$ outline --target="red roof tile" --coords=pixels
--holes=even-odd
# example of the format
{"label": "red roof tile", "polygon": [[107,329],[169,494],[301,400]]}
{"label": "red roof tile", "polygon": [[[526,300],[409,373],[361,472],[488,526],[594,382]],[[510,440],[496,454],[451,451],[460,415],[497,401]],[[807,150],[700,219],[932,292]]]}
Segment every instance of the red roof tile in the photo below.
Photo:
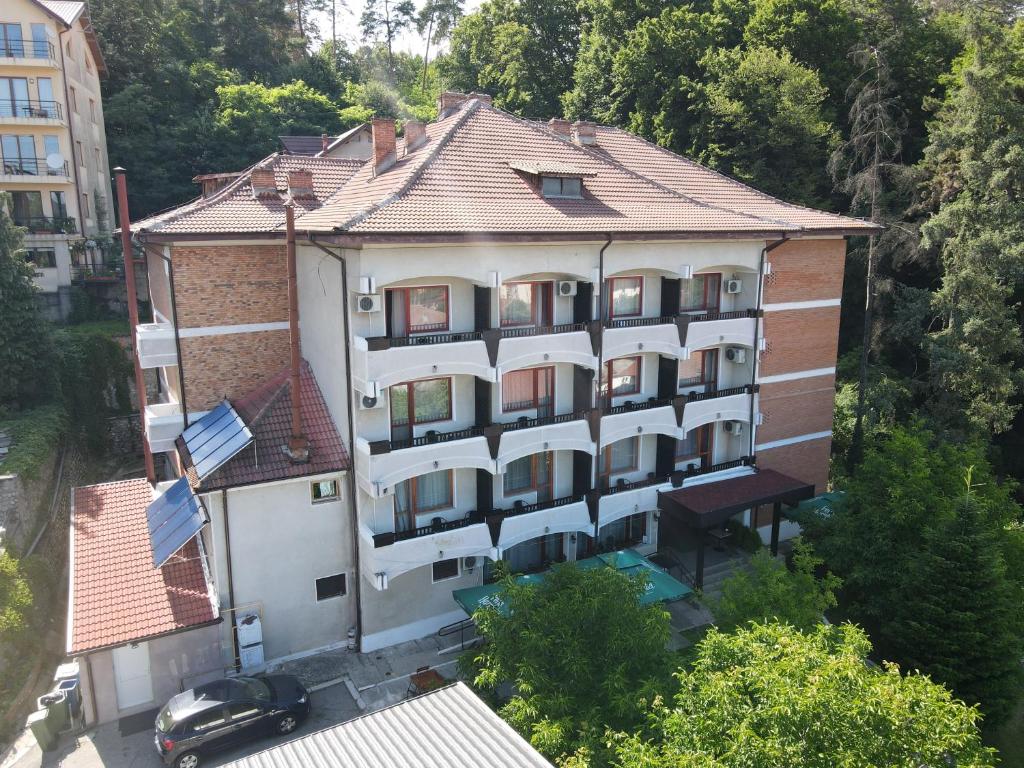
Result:
{"label": "red roof tile", "polygon": [[[207,198],[200,198],[170,211],[153,216],[133,224],[135,232],[186,233],[246,233],[272,232],[284,227],[289,171],[305,169],[313,173],[314,199],[295,199],[296,216],[315,210],[364,164],[361,160],[274,154],[242,173],[237,180]],[[273,169],[279,196],[254,198],[250,181],[252,170],[268,168]]]}
{"label": "red roof tile", "polygon": [[144,478],[75,488],[71,535],[71,586],[67,648],[69,654],[78,654],[105,647],[125,644],[212,622],[217,618],[199,557],[199,550],[195,538],[161,568],[154,568],[146,509],[154,497],[153,489]]}
{"label": "red roof tile", "polygon": [[301,464],[294,464],[283,451],[291,433],[291,401],[290,370],[285,369],[255,390],[232,404],[254,435],[254,446],[247,447],[201,482],[196,474],[182,440],[178,440],[178,448],[193,486],[204,492],[239,486],[346,470],[352,465],[324,401],[316,379],[308,363],[304,361],[301,376],[303,429],[309,442],[309,462]]}

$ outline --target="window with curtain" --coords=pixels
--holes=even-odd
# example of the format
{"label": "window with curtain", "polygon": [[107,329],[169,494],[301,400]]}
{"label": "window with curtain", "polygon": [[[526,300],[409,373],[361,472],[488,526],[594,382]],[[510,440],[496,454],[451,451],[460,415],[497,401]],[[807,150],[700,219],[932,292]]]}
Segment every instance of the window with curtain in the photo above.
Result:
{"label": "window with curtain", "polygon": [[639,437],[632,437],[611,443],[602,450],[600,461],[600,473],[607,479],[614,475],[635,471],[638,467]]}
{"label": "window with curtain", "polygon": [[690,279],[681,279],[680,311],[717,311],[720,305],[721,275],[716,273],[695,275]]}
{"label": "window with curtain", "polygon": [[414,516],[452,507],[452,470],[440,470],[403,481],[395,485],[395,530],[400,532],[416,528]]}
{"label": "window with curtain", "polygon": [[643,277],[639,276],[632,277],[619,277],[607,279],[609,300],[609,317],[613,319],[617,318],[636,317],[642,315]]}
{"label": "window with curtain", "polygon": [[710,464],[712,425],[703,425],[687,432],[685,437],[676,441],[675,461],[678,465],[699,460],[704,464]]}
{"label": "window with curtain", "polygon": [[553,291],[551,282],[516,282],[502,284],[499,293],[499,314],[502,327],[532,326],[537,327],[552,325],[551,307]]}
{"label": "window with curtain", "polygon": [[637,513],[604,526],[600,530],[599,542],[604,550],[615,550],[641,543],[646,533],[646,513]]}
{"label": "window with curtain", "polygon": [[391,426],[418,424],[449,420],[452,416],[451,378],[438,378],[393,385],[389,390],[391,409]]}
{"label": "window with curtain", "polygon": [[546,366],[537,368],[525,369],[504,374],[502,378],[502,412],[508,412],[538,409],[538,416],[552,414],[554,405],[554,366]]}
{"label": "window with curtain", "polygon": [[517,495],[534,491],[543,492],[550,488],[552,475],[552,455],[549,451],[523,457],[508,464],[505,469],[503,476],[503,493],[507,496]]}
{"label": "window with curtain", "polygon": [[416,286],[418,287],[387,289],[391,334],[396,337],[403,337],[412,334],[446,332],[449,328],[449,286]]}
{"label": "window with curtain", "polygon": [[612,397],[639,393],[641,389],[640,383],[641,361],[640,356],[613,359],[606,363],[606,373],[605,380],[602,384],[602,393],[607,393],[610,387]]}
{"label": "window with curtain", "polygon": [[678,368],[678,387],[694,386],[702,384],[714,384],[717,380],[717,372],[718,350],[705,350],[692,354],[688,360],[680,360]]}

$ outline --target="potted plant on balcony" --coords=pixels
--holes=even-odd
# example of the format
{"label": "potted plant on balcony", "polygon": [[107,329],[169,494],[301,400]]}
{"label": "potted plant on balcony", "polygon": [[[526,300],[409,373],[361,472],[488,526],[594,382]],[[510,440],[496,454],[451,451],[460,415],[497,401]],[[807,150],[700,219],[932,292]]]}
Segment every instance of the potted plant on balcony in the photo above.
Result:
{"label": "potted plant on balcony", "polygon": [[675,488],[681,488],[685,474],[685,472],[681,470],[676,470],[670,473],[670,481],[674,489]]}
{"label": "potted plant on balcony", "polygon": [[434,533],[439,532],[443,529],[444,521],[442,517],[438,516],[431,519],[431,527]]}

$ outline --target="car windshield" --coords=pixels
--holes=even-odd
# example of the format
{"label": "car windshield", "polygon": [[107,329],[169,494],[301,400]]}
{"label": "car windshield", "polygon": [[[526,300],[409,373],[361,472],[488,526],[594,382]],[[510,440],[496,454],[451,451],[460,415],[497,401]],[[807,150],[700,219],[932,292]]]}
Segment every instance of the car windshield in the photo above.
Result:
{"label": "car windshield", "polygon": [[165,733],[169,733],[174,723],[174,719],[172,715],[170,707],[166,706],[158,715],[156,722],[157,729]]}
{"label": "car windshield", "polygon": [[245,692],[242,696],[259,701],[269,701],[271,697],[271,692],[268,686],[262,681],[255,678],[239,677],[234,679],[242,688]]}

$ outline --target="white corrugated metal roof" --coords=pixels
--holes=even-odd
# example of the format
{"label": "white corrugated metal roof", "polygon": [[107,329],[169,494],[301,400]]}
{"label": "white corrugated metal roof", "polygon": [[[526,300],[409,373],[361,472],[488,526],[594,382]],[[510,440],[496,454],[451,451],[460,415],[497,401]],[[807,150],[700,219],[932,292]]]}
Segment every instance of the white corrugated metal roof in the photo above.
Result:
{"label": "white corrugated metal roof", "polygon": [[551,768],[550,764],[524,739],[499,717],[464,684],[458,683],[322,731],[308,735],[227,764],[223,768],[476,768],[486,766],[517,768]]}
{"label": "white corrugated metal roof", "polygon": [[45,7],[57,16],[68,25],[73,24],[75,20],[85,7],[85,3],[81,2],[65,0],[40,0],[40,4]]}

